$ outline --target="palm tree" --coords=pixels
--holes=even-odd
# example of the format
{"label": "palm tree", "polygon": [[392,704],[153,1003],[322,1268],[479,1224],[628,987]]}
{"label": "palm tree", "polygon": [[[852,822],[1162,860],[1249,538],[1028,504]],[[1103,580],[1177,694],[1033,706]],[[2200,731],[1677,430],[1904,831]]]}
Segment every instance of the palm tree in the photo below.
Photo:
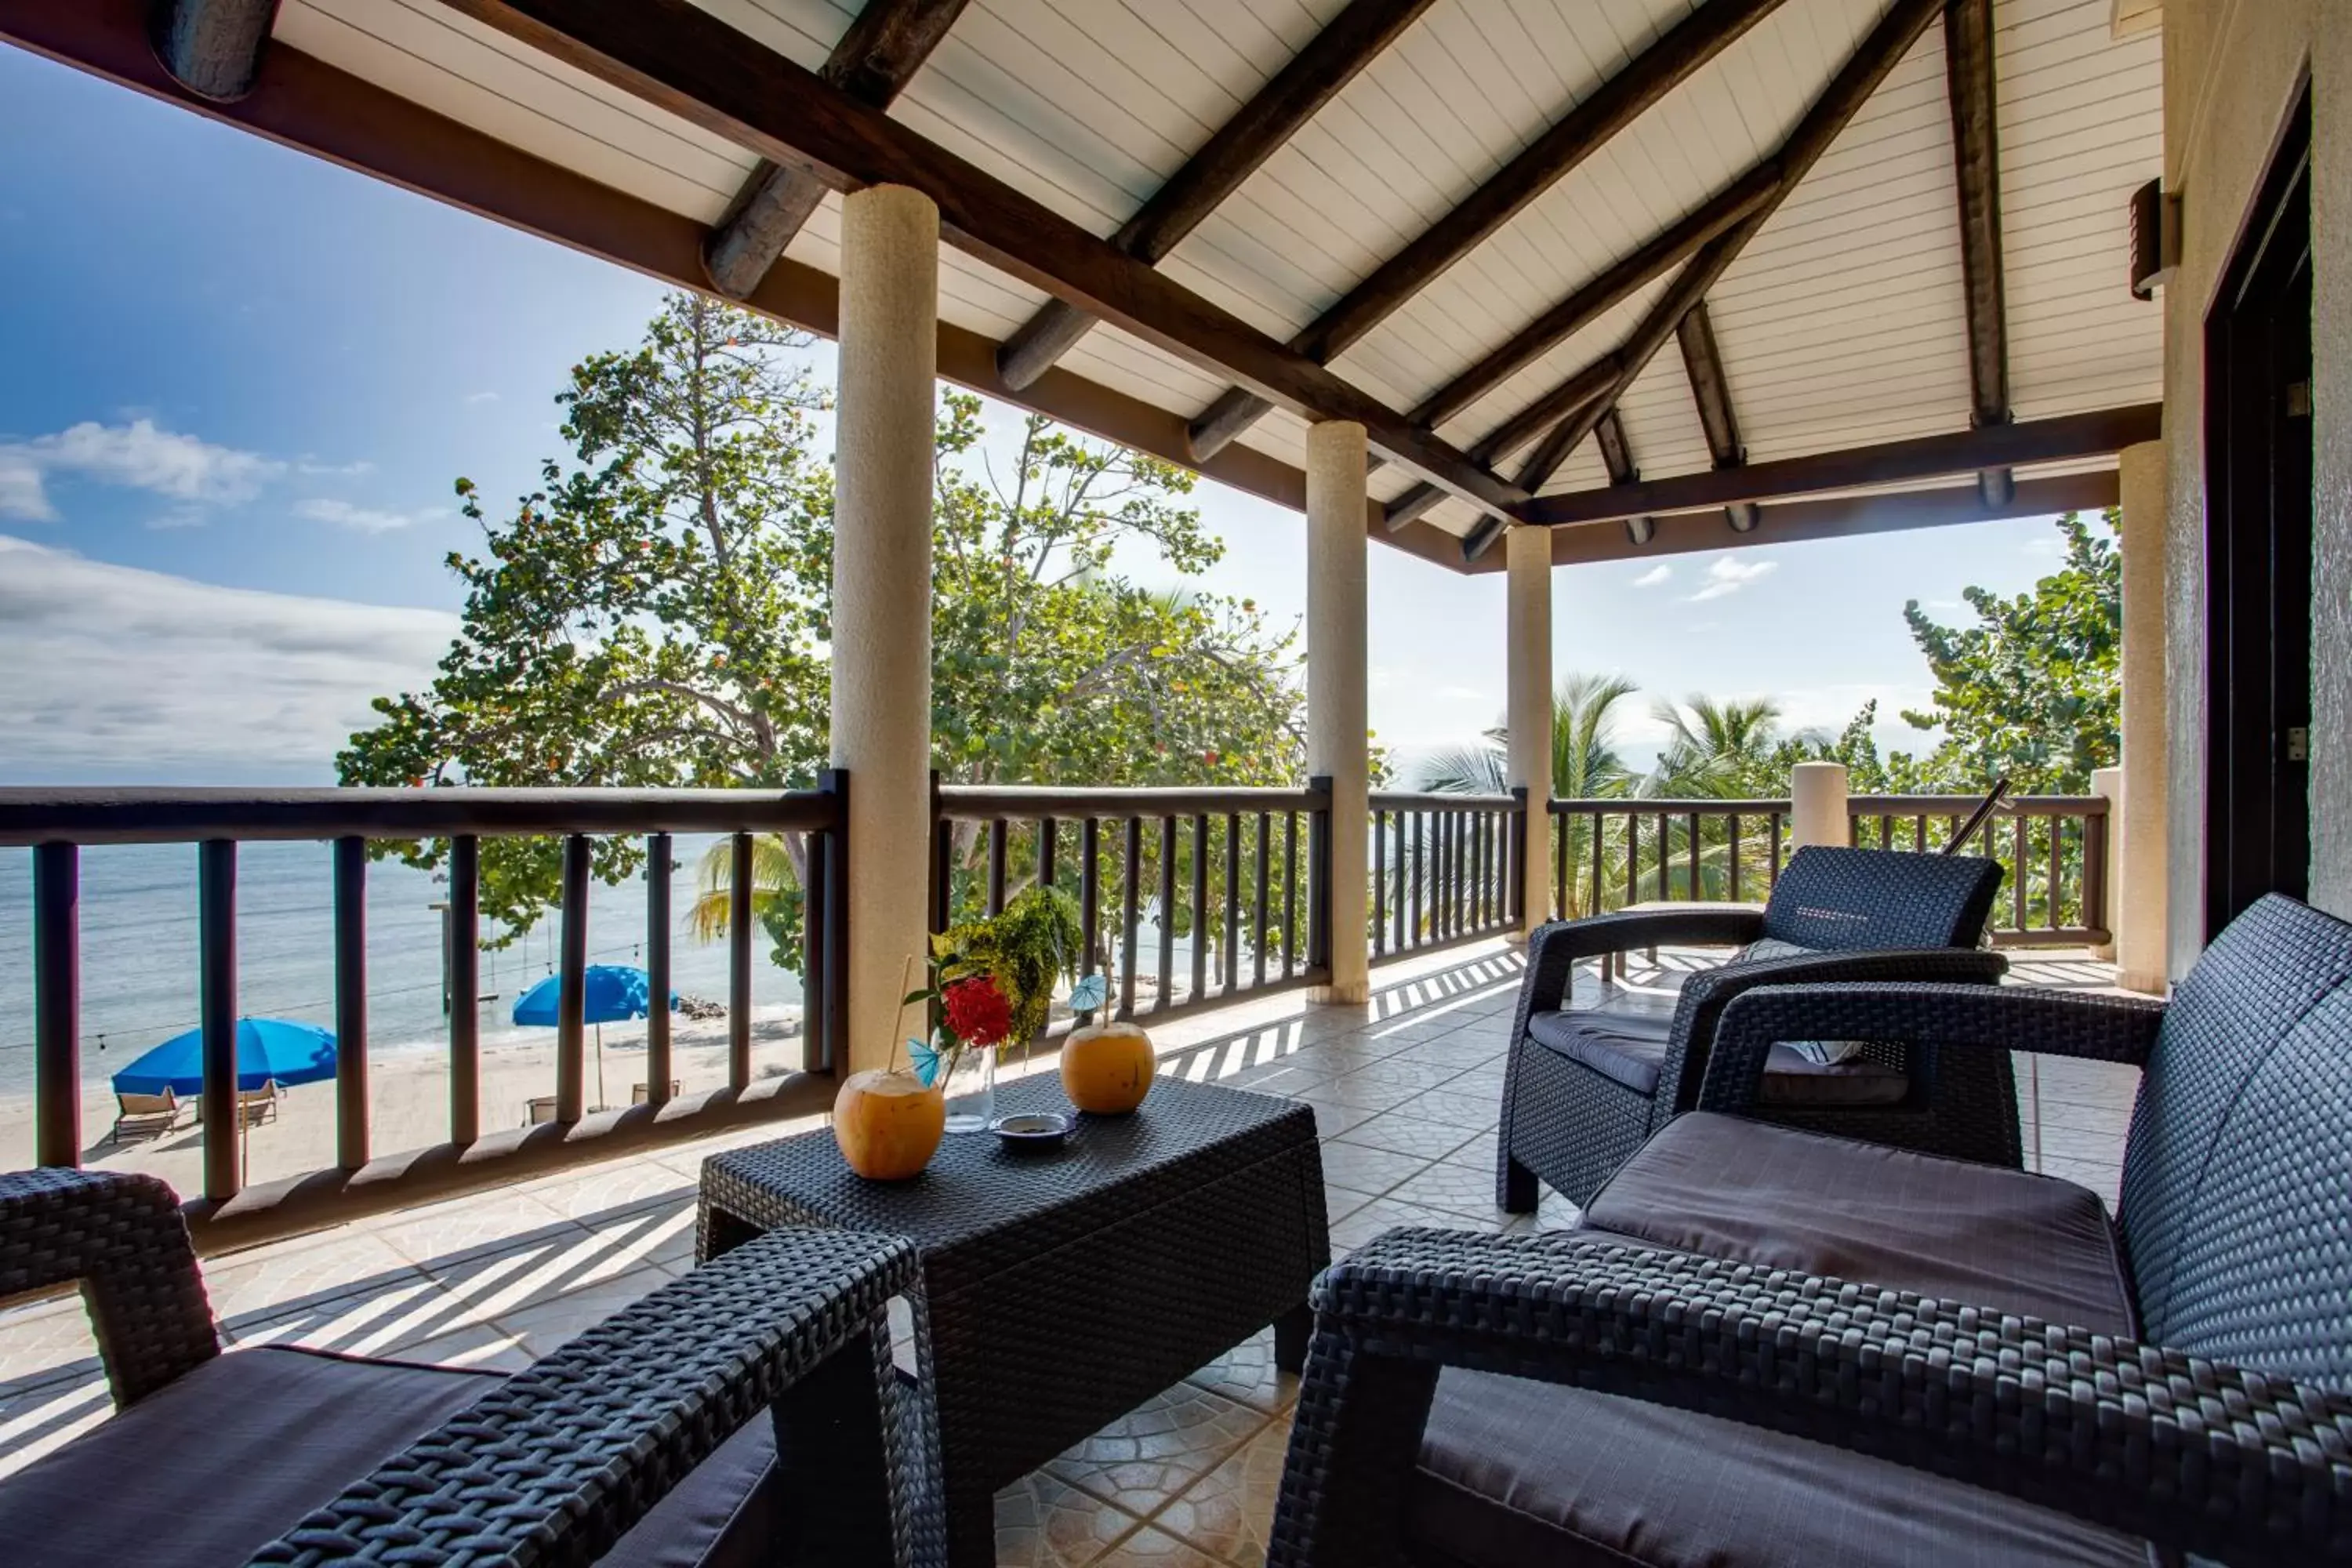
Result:
{"label": "palm tree", "polygon": [[[1616,749],[1614,708],[1637,691],[1634,684],[1620,677],[1574,673],[1560,680],[1552,699],[1552,795],[1559,799],[1614,798],[1632,793],[1637,776]],[[1422,788],[1434,793],[1476,795],[1507,794],[1508,729],[1500,723],[1482,732],[1482,743],[1436,754],[1422,769]],[[1568,919],[1582,913],[1591,890],[1584,872],[1593,831],[1564,819],[1559,828],[1566,837]]]}
{"label": "palm tree", "polygon": [[1780,707],[1769,699],[1719,700],[1694,694],[1684,708],[1664,700],[1654,707],[1655,717],[1669,727],[1670,736],[1643,793],[1676,798],[1734,798],[1757,791],[1772,767],[1776,748],[1782,742]]}
{"label": "palm tree", "polygon": [[[686,915],[688,932],[699,942],[714,942],[726,937],[731,921],[733,866],[731,839],[721,837],[704,852],[698,868],[696,896]],[[752,835],[752,913],[757,921],[799,889],[805,852],[803,836],[775,833]]]}

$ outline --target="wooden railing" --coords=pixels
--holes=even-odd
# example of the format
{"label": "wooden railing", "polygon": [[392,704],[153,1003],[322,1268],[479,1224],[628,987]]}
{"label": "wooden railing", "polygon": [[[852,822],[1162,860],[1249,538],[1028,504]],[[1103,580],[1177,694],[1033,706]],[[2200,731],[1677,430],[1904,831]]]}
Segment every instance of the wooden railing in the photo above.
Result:
{"label": "wooden railing", "polygon": [[[374,790],[0,789],[0,847],[30,847],[34,860],[36,1160],[72,1166],[81,1160],[79,858],[83,846],[190,843],[198,845],[203,1196],[187,1206],[201,1246],[239,1244],[434,1195],[520,1179],[543,1170],[820,1108],[830,1096],[830,1080],[752,1079],[753,835],[805,835],[803,1073],[825,1073],[843,1052],[845,931],[843,839],[847,777],[836,772],[816,791],[451,789]],[[441,1144],[379,1159],[370,1134],[366,887],[370,842],[445,840],[452,931],[478,930],[481,841],[513,837],[562,838],[561,988],[551,1124],[514,1131],[483,1129],[478,1015],[470,1005],[448,1009],[448,1136]],[[656,1005],[646,1024],[646,1104],[591,1117],[586,1105],[584,995],[593,837],[644,835],[649,864],[668,868],[673,833],[731,835],[727,1085],[673,1103],[670,1015]],[[318,840],[332,844],[337,1165],[247,1192],[240,1166],[236,1095],[236,873],[240,842]],[[646,961],[654,996],[669,994],[673,926],[669,876],[646,877]],[[479,947],[471,940],[449,943],[449,994],[478,995]]]}
{"label": "wooden railing", "polygon": [[[1160,1016],[1321,979],[1328,973],[1328,906],[1329,797],[1328,780],[1315,779],[1305,788],[1070,788],[936,785],[931,924],[936,931],[975,915],[997,913],[1012,896],[1035,884],[1061,888],[1076,900],[1089,946],[1086,965],[1109,979],[1116,1017]],[[1141,940],[1148,910],[1153,940]]]}
{"label": "wooden railing", "polygon": [[[1551,801],[1552,913],[1562,919],[1654,900],[1759,901],[1767,898],[1790,852],[1789,801],[1607,797]],[[1979,828],[1966,851],[2000,860],[2006,875],[1991,923],[1998,945],[2080,945],[2108,941],[2109,802],[2099,795],[2009,798]],[[1854,796],[1848,799],[1849,841],[1864,847],[1937,852],[1948,844],[1978,805],[1978,797],[1958,795]]]}
{"label": "wooden railing", "polygon": [[1383,792],[1370,798],[1372,829],[1370,922],[1375,958],[1475,940],[1512,927],[1520,916],[1519,847],[1526,842],[1524,793],[1497,795]]}

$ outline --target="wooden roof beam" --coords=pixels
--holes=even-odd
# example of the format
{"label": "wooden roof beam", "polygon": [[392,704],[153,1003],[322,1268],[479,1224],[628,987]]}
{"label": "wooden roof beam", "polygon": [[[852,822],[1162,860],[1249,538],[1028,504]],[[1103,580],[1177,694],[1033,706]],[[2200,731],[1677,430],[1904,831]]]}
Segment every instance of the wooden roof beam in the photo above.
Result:
{"label": "wooden roof beam", "polygon": [[[1695,400],[1714,468],[1720,468],[1744,466],[1746,453],[1706,302],[1702,299],[1683,319],[1675,330],[1686,375]],[[1752,531],[1757,519],[1752,504],[1737,502],[1727,509],[1726,517],[1734,532]]]}
{"label": "wooden roof beam", "polygon": [[152,8],[149,35],[159,63],[179,86],[200,98],[217,102],[234,102],[252,91],[280,0],[164,0]]}
{"label": "wooden roof beam", "polygon": [[1478,505],[1508,511],[1525,494],[1327,369],[1080,227],[1045,205],[684,0],[443,0],[444,4],[664,110],[778,163],[804,162],[836,190],[890,183],[919,190],[938,205],[943,238],[985,262],[1188,361],[1233,377],[1310,420],[1348,420],[1364,424],[1370,445],[1419,476]]}
{"label": "wooden roof beam", "polygon": [[[761,159],[704,246],[704,265],[712,287],[737,301],[748,299],[820,203],[828,186],[805,166]],[[868,0],[832,50],[819,75],[831,84],[879,109],[888,107],[950,30],[968,0]]]}
{"label": "wooden roof beam", "polygon": [[[2012,417],[2007,353],[1998,139],[1998,110],[1992,0],[1953,0],[1945,15],[1946,59],[1958,209],[1974,425],[2005,424]],[[1979,480],[1989,502],[1997,502],[2014,488],[2014,476],[2004,470],[1988,470]]]}
{"label": "wooden roof beam", "polygon": [[[1390,258],[1291,340],[1290,346],[1319,363],[1328,363],[1485,240],[1654,104],[1779,6],[1782,0],[1709,0],[1572,109],[1447,215]],[[1251,426],[1271,405],[1244,388],[1228,388],[1192,425],[1194,451],[1204,456],[1215,452]]]}
{"label": "wooden roof beam", "polygon": [[[1618,413],[1613,408],[1595,425],[1594,436],[1612,485],[1638,484],[1641,473],[1631,454],[1630,446]],[[1635,545],[1646,544],[1654,533],[1654,521],[1646,515],[1625,518],[1625,529],[1629,541]]]}
{"label": "wooden roof beam", "polygon": [[[1517,486],[1533,495],[1620,399],[1692,309],[1698,305],[1944,7],[1942,0],[1896,0],[1822,92],[1772,157],[1777,173],[1770,195],[1745,218],[1701,247],[1616,351],[1599,363],[1614,361],[1615,375],[1608,390],[1583,405],[1544,442],[1541,451],[1552,458],[1549,468],[1530,462],[1517,477]],[[1589,367],[1563,385],[1578,383],[1593,369]],[[1517,513],[1524,521],[1535,521],[1527,508]]]}
{"label": "wooden roof beam", "polygon": [[[1111,237],[1115,247],[1155,266],[1429,7],[1433,0],[1353,0],[1204,143]],[[999,370],[1007,384],[1016,388],[1029,385],[1083,337],[1097,319],[1057,299],[1042,307],[1006,341]]]}
{"label": "wooden roof beam", "polygon": [[2161,435],[2162,405],[2146,404],[1820,453],[1627,485],[1611,486],[1536,498],[1517,510],[1521,521],[1554,526],[1613,521],[1643,513],[1674,513],[1965,474],[1989,468],[2025,466],[2105,457]]}

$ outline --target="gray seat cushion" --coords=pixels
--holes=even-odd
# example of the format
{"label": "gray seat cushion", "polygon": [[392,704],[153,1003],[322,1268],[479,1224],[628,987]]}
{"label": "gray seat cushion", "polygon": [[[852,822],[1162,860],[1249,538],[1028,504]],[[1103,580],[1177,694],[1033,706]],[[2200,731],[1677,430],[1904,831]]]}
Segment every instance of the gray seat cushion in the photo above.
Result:
{"label": "gray seat cushion", "polygon": [[2098,1196],[2064,1180],[1705,1112],[1678,1117],[1619,1169],[1583,1213],[1587,1225],[1660,1247],[1899,1289],[2108,1333],[2135,1336],[2137,1322],[2117,1238]]}
{"label": "gray seat cushion", "polygon": [[[0,1483],[0,1564],[63,1568],[167,1562],[179,1568],[236,1564],[500,1381],[499,1374],[354,1358],[292,1348],[265,1347],[224,1353]],[[675,1568],[712,1562],[749,1561],[736,1523],[758,1524],[759,1510],[741,1506],[773,1458],[772,1425],[755,1420],[661,1503],[604,1561]]]}
{"label": "gray seat cushion", "polygon": [[1675,1568],[1831,1568],[1836,1564],[2073,1565],[2148,1568],[2145,1544],[2065,1516],[1881,1460],[1715,1417],[1546,1384],[1452,1369],[1440,1377],[1407,1515],[1416,1559],[1471,1568],[1636,1563]]}
{"label": "gray seat cushion", "polygon": [[[1616,991],[1596,1006],[1533,1014],[1527,1031],[1535,1041],[1640,1095],[1654,1098],[1677,1002],[1673,996]],[[1771,1049],[1760,1094],[1764,1103],[1811,1106],[1885,1106],[1903,1102],[1909,1091],[1908,1075],[1881,1062],[1866,1059],[1827,1064],[1814,1061],[1787,1046],[1777,1044]]]}

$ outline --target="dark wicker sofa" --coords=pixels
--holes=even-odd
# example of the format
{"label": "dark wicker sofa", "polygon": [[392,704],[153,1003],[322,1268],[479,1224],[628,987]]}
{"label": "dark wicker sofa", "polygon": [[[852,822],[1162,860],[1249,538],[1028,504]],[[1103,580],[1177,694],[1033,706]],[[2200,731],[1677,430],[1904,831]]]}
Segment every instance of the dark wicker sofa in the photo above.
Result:
{"label": "dark wicker sofa", "polygon": [[[1977,986],[1804,986],[1751,991],[1724,1012],[1700,1111],[1679,1118],[1604,1186],[1578,1229],[1533,1236],[1393,1231],[1326,1273],[1268,1558],[1276,1568],[1327,1564],[2173,1563],[2190,1554],[2233,1563],[2352,1563],[2352,926],[2274,897],[2231,924],[2168,1003]],[[2139,1066],[2117,1215],[2072,1183],[1746,1120],[1772,1043],[1812,1032],[1903,1035],[1960,1051],[2028,1049]]]}
{"label": "dark wicker sofa", "polygon": [[[1580,1205],[1666,1121],[1696,1103],[1716,1022],[1731,998],[1757,985],[1838,981],[1996,983],[2007,966],[1996,953],[1976,952],[2003,873],[1988,858],[1810,846],[1791,857],[1763,910],[1697,906],[1621,912],[1545,925],[1531,935],[1508,1059],[1497,1151],[1496,1204],[1516,1214],[1536,1209],[1538,1178]],[[2011,1067],[2005,1058],[1942,1055],[1932,1046],[1874,1038],[1853,1062],[1817,1064],[1786,1045],[1771,1054],[1759,1114],[1773,1121],[2014,1166],[2021,1159]],[[1677,995],[1665,998],[1611,986],[1581,998],[1572,989],[1578,962],[1661,943],[1757,947],[1754,956],[1685,978]]]}
{"label": "dark wicker sofa", "polygon": [[14,1567],[331,1563],[618,1564],[945,1563],[935,1422],[927,1386],[895,1373],[886,1307],[895,1295],[913,1307],[919,1354],[927,1353],[919,1259],[905,1239],[837,1231],[775,1231],[691,1271],[513,1376],[271,1346],[222,1352],[184,1225],[169,1187],[152,1177],[46,1169],[0,1176],[0,1298],[73,1281],[82,1288],[119,1415],[0,1482],[0,1563]]}

